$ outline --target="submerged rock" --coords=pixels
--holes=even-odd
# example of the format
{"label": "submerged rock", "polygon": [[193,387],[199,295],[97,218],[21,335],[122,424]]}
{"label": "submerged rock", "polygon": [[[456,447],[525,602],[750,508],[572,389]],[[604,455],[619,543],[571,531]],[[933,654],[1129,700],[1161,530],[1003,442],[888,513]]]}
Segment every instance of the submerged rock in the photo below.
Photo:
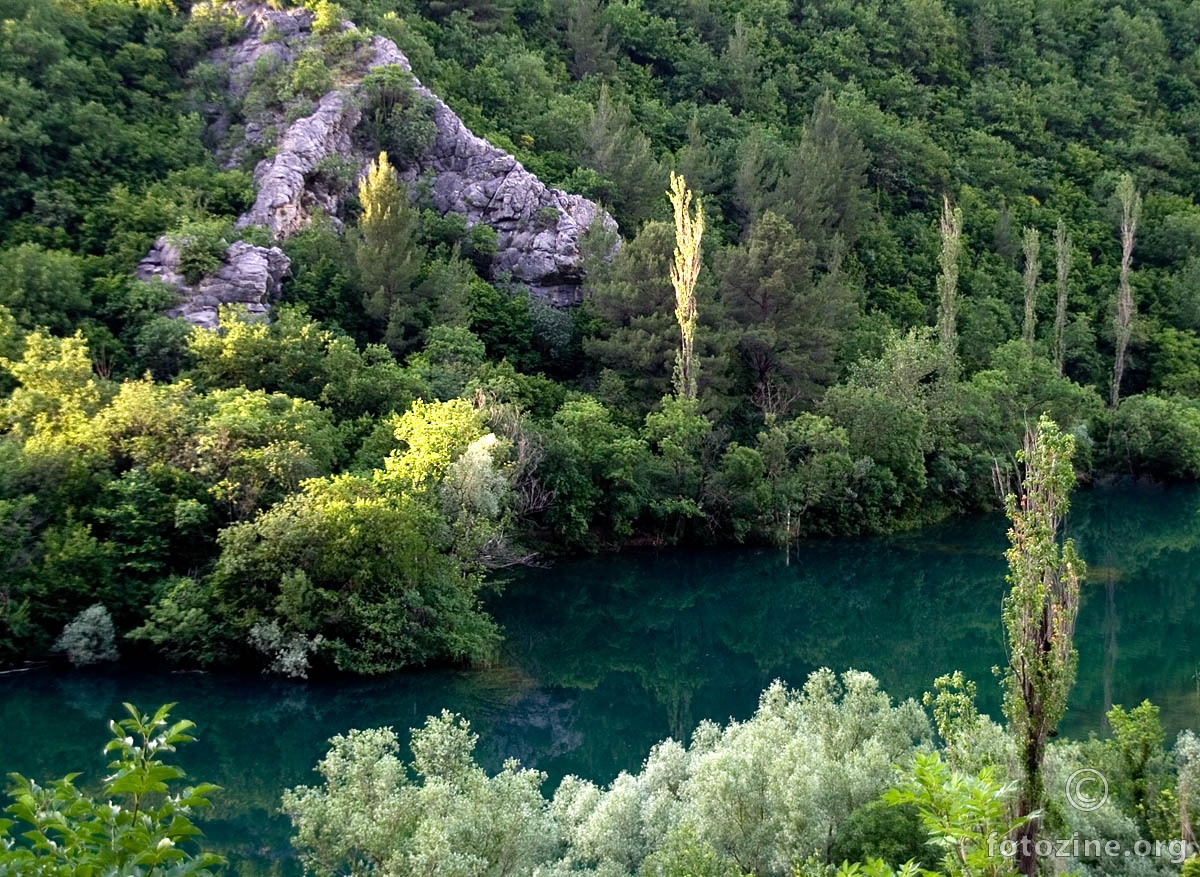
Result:
{"label": "submerged rock", "polygon": [[[463,215],[467,226],[483,223],[496,230],[498,248],[492,265],[495,274],[507,274],[556,306],[575,304],[582,299],[583,260],[579,244],[594,224],[615,232],[616,221],[589,199],[547,187],[514,157],[473,134],[449,107],[414,78],[414,92],[431,103],[435,136],[425,152],[399,170],[408,183],[422,182],[436,211]],[[237,222],[238,227],[261,225],[280,242],[306,227],[317,212],[335,219],[340,215],[347,187],[330,184],[326,170],[332,163],[349,164],[360,176],[377,152],[354,135],[362,116],[360,94],[363,77],[374,68],[396,64],[411,74],[409,60],[389,39],[374,35],[356,50],[357,66],[352,75],[342,74],[339,87],[321,96],[311,113],[288,123],[269,154],[253,171],[257,192],[253,206]],[[170,313],[201,325],[215,323],[215,308],[223,302],[240,302],[253,312],[265,312],[288,270],[287,257],[276,247],[266,249],[239,242],[233,245],[221,270],[191,287],[177,273],[178,255],[162,238],[138,268],[138,277],[158,277],[178,288],[184,302]],[[267,5],[240,0],[232,7],[243,19],[247,39],[214,53],[214,61],[227,69],[230,94],[239,100],[249,91],[257,64],[291,64],[312,36],[313,14],[304,9],[274,10]],[[245,140],[226,151],[226,164],[237,165],[249,146],[264,145],[265,125],[254,119],[245,124]],[[228,116],[215,121],[213,129],[226,134],[231,128]],[[343,31],[354,30],[353,24],[342,22]]]}

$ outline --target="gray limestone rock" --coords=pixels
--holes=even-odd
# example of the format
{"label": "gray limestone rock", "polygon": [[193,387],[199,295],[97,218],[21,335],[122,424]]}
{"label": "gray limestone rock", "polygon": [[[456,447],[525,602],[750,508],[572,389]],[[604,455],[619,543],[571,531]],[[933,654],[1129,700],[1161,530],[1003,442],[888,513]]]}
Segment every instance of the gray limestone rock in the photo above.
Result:
{"label": "gray limestone rock", "polygon": [[139,263],[136,273],[137,279],[148,282],[165,282],[180,294],[180,302],[165,314],[170,317],[178,317],[205,328],[217,328],[219,307],[224,304],[242,304],[250,314],[266,314],[272,299],[278,296],[283,278],[289,273],[289,262],[286,255],[277,247],[265,248],[238,241],[234,242],[223,257],[223,264],[215,273],[205,276],[196,285],[188,284],[179,270],[181,250],[164,236],[158,239],[148,255]]}
{"label": "gray limestone rock", "polygon": [[[431,180],[430,194],[435,210],[462,214],[468,226],[483,222],[497,231],[498,250],[492,267],[496,274],[506,273],[558,307],[580,302],[583,271],[580,241],[596,221],[607,231],[616,231],[615,221],[590,200],[545,186],[512,156],[473,134],[445,103],[414,79],[415,91],[432,102],[436,139],[424,155],[400,171],[405,181]],[[342,195],[323,181],[321,169],[326,160],[348,161],[362,173],[374,155],[357,144],[354,132],[361,118],[359,94],[361,79],[372,68],[394,64],[412,72],[407,58],[390,40],[374,35],[363,48],[364,63],[356,76],[320,98],[311,114],[295,120],[282,131],[271,156],[261,161],[253,172],[258,192],[254,205],[236,224],[265,226],[280,242],[306,227],[316,210],[336,219],[342,207]],[[265,311],[288,270],[287,257],[277,248],[265,249],[240,242],[233,245],[221,270],[190,288],[175,271],[179,255],[162,238],[138,268],[138,276],[159,277],[179,289],[184,302],[170,313],[205,326],[214,321],[217,304],[236,300],[259,312]],[[276,63],[289,64],[312,36],[312,14],[302,9],[274,10],[264,4],[238,0],[232,6],[243,19],[247,39],[217,52],[216,60],[225,65],[234,97],[244,95],[258,61],[271,55]],[[246,125],[247,139],[262,138],[261,123]],[[228,128],[226,118],[215,127]]]}

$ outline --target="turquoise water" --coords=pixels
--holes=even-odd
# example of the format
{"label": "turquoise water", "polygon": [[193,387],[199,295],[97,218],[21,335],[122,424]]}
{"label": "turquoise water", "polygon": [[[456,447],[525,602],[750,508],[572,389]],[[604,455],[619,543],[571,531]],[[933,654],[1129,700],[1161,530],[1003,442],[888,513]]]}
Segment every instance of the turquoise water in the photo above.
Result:
{"label": "turquoise water", "polygon": [[[776,677],[798,685],[817,666],[868,670],[896,697],[919,697],[939,674],[960,668],[979,684],[981,708],[998,715],[1000,690],[990,668],[1004,660],[1000,607],[1004,589],[1005,520],[996,515],[889,537],[804,544],[790,553],[755,549],[631,554],[567,561],[514,576],[493,606],[507,636],[503,659],[493,669],[417,671],[379,679],[296,683],[226,674],[39,671],[0,677],[0,768],[45,778],[71,769],[100,774],[106,721],[125,699],[147,708],[177,700],[176,715],[197,721],[199,741],[181,751],[180,760],[193,776],[222,784],[217,807],[203,823],[211,845],[230,856],[240,873],[295,873],[287,821],[276,812],[282,789],[311,779],[329,736],[356,727],[391,725],[403,732],[444,707],[467,716],[479,736],[479,760],[492,769],[511,756],[548,773],[548,790],[569,772],[604,782],[621,770],[636,770],[650,745],[668,735],[685,738],[700,719],[747,718],[761,690]],[[1103,716],[1112,702],[1130,706],[1148,697],[1160,706],[1169,733],[1200,722],[1200,489],[1121,488],[1078,493],[1068,527],[1090,567],[1076,635],[1081,667],[1063,733],[1103,732]]]}

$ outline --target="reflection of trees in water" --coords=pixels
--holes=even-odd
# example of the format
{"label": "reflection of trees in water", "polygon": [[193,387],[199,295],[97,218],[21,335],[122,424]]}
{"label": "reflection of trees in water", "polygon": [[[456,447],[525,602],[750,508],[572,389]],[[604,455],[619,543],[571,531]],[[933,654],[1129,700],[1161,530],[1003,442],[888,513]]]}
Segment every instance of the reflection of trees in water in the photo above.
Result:
{"label": "reflection of trees in water", "polygon": [[[782,551],[682,552],[584,560],[529,574],[511,587],[502,620],[521,650],[513,657],[546,684],[579,690],[577,722],[590,729],[585,753],[577,753],[572,766],[637,765],[644,747],[620,760],[626,734],[651,743],[664,735],[683,736],[701,719],[748,715],[759,691],[776,676],[798,685],[816,666],[868,669],[894,697],[919,696],[940,673],[959,668],[979,684],[981,707],[999,717],[1000,692],[990,670],[1004,661],[1000,608],[1005,589],[1004,521],[998,516],[874,540],[845,540],[805,545],[787,563]],[[1086,588],[1078,633],[1082,666],[1065,729],[1075,734],[1100,729],[1103,714],[1114,698],[1132,705],[1147,695],[1161,701],[1168,726],[1191,722],[1196,707],[1188,700],[1178,719],[1168,715],[1182,693],[1193,693],[1197,659],[1188,646],[1200,630],[1195,582],[1200,580],[1200,493],[1194,490],[1153,491],[1120,489],[1078,493],[1068,526],[1094,573]]]}
{"label": "reflection of trees in water", "polygon": [[[979,684],[981,708],[999,716],[999,689],[990,668],[1004,661],[1000,606],[1004,590],[1004,519],[996,516],[878,539],[803,544],[787,564],[781,551],[682,552],[590,558],[516,576],[495,606],[506,631],[506,659],[499,667],[468,671],[433,670],[368,680],[324,680],[304,684],[215,674],[29,673],[0,678],[0,726],[7,730],[3,768],[43,778],[70,769],[100,775],[104,720],[119,713],[122,699],[146,707],[177,700],[176,714],[199,722],[199,742],[180,751],[180,761],[193,775],[225,786],[204,829],[216,845],[268,873],[270,857],[289,853],[289,823],[277,813],[282,788],[314,780],[313,768],[334,733],[389,724],[404,734],[444,708],[463,713],[480,736],[478,758],[491,771],[511,756],[551,774],[551,786],[567,771],[604,783],[622,769],[637,770],[652,744],[669,735],[685,740],[701,718],[749,717],[763,688],[776,676],[798,686],[818,665],[871,671],[893,697],[919,696],[940,673],[961,669]],[[1200,490],[1146,490],[1078,492],[1068,527],[1089,567],[1077,632],[1081,666],[1063,733],[1073,736],[1100,729],[1103,713],[1112,700],[1130,707],[1148,697],[1160,705],[1167,729],[1200,724],[1200,701],[1195,676],[1200,660],[1200,552]]]}
{"label": "reflection of trees in water", "polygon": [[[949,541],[933,552],[914,540],[839,541],[805,546],[788,564],[782,552],[761,551],[685,553],[590,559],[531,574],[508,590],[509,608],[500,619],[523,651],[515,658],[550,685],[579,689],[580,722],[593,730],[588,746],[619,737],[634,715],[645,730],[636,737],[652,742],[667,734],[685,738],[700,719],[749,715],[759,692],[777,676],[797,686],[818,666],[865,669],[877,675],[894,695],[918,696],[938,674],[956,666],[984,681],[1000,658],[999,606],[1003,588],[1002,542],[993,538],[995,550],[976,551],[979,534],[967,527],[965,540]],[[622,704],[618,706],[605,679],[621,678]]]}
{"label": "reflection of trees in water", "polygon": [[1084,585],[1076,641],[1080,654],[1080,670],[1065,731],[1075,733],[1102,726],[1104,713],[1114,701],[1129,708],[1147,697],[1160,706],[1167,730],[1200,725],[1200,705],[1195,697],[1194,676],[1200,656],[1200,636],[1200,493],[1190,488],[1159,489],[1133,486],[1079,493],[1067,526],[1090,569]]}

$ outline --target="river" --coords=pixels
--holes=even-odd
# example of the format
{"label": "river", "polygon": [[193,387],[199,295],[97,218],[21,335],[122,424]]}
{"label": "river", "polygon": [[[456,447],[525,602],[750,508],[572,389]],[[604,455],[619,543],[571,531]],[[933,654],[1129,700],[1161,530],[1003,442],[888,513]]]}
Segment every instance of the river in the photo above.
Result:
{"label": "river", "polygon": [[[507,636],[502,659],[491,669],[413,671],[375,679],[295,682],[217,673],[172,673],[143,667],[94,672],[35,671],[0,677],[0,768],[44,779],[73,770],[99,776],[107,722],[126,700],[148,709],[177,700],[175,715],[196,721],[199,741],[182,749],[179,760],[193,777],[221,784],[216,806],[201,822],[211,846],[231,858],[240,874],[296,874],[287,820],[278,813],[279,793],[288,786],[315,780],[312,769],[332,735],[354,728],[390,725],[403,732],[444,708],[466,716],[479,736],[478,756],[490,770],[510,756],[548,773],[547,792],[567,773],[606,783],[622,770],[637,770],[650,745],[668,735],[685,738],[700,719],[747,718],[761,690],[777,677],[798,686],[815,667],[869,670],[895,698],[919,697],[939,674],[960,668],[978,683],[981,708],[998,717],[1000,695],[991,667],[1004,661],[1000,605],[1005,589],[1005,519],[995,514],[886,537],[805,543],[790,551],[745,549],[637,553],[572,560],[514,574],[490,603]],[[1130,707],[1147,697],[1160,706],[1168,735],[1200,723],[1200,488],[1123,487],[1077,492],[1067,528],[1089,566],[1078,623],[1079,674],[1062,731],[1067,735],[1104,734],[1104,714],[1114,702]]]}

